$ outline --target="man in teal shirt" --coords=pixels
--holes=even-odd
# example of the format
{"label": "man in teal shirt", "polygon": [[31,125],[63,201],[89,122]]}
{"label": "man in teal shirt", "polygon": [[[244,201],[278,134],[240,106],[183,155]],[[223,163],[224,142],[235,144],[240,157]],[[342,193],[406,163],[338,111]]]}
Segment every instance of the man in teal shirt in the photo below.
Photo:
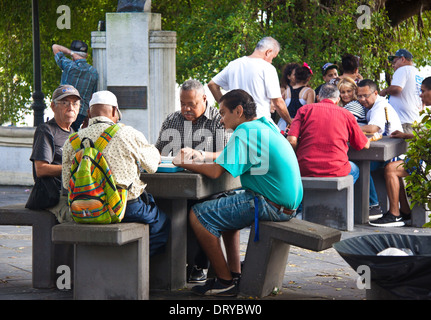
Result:
{"label": "man in teal shirt", "polygon": [[[174,160],[174,164],[206,175],[212,178],[217,178],[227,171],[235,177],[239,176],[244,189],[226,197],[194,205],[190,212],[190,223],[216,274],[216,278],[208,280],[205,285],[191,288],[196,294],[205,295],[235,296],[238,292],[240,274],[239,237],[240,229],[250,226],[255,220],[286,221],[293,217],[296,209],[302,200],[303,191],[298,163],[292,147],[275,126],[264,117],[256,119],[256,105],[252,97],[243,90],[232,90],[223,96],[220,101],[221,122],[227,129],[235,130],[222,153],[202,153],[188,148],[182,150]],[[227,254],[227,261],[225,260],[219,239],[222,234]]]}

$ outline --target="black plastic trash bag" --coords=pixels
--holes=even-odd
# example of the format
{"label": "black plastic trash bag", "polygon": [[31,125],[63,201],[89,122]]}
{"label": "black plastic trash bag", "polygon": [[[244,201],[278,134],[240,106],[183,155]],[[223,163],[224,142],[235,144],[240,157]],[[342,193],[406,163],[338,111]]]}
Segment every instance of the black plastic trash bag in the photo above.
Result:
{"label": "black plastic trash bag", "polygon": [[[371,272],[371,280],[398,298],[403,299],[431,299],[431,236],[417,235],[387,234],[374,234],[350,238],[334,244],[333,246],[343,259],[355,270],[361,265],[365,265],[369,267]],[[413,252],[413,255],[405,256],[379,256],[376,254],[388,248],[409,249]]]}

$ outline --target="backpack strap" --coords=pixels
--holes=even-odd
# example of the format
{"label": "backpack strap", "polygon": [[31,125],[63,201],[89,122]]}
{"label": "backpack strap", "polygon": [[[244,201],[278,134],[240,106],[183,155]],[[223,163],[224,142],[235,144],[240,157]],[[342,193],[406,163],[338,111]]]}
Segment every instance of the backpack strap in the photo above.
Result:
{"label": "backpack strap", "polygon": [[77,132],[75,132],[69,136],[69,140],[71,144],[71,145],[76,152],[80,150],[81,148],[81,140]]}
{"label": "backpack strap", "polygon": [[118,124],[114,124],[106,129],[96,141],[94,145],[101,153],[112,138],[117,132],[120,128],[120,125]]}

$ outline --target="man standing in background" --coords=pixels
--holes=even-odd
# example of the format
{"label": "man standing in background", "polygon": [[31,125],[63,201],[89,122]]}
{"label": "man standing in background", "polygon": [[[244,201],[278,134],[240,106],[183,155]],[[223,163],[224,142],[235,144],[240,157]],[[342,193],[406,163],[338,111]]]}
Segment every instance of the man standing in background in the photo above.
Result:
{"label": "man standing in background", "polygon": [[280,117],[284,119],[289,126],[292,121],[285,103],[281,95],[281,91],[277,72],[275,68],[272,64],[272,60],[277,56],[280,50],[280,43],[271,37],[265,37],[256,44],[254,52],[250,55],[239,58],[231,62],[218,74],[209,82],[208,86],[216,101],[219,102],[222,96],[221,87],[225,90],[242,89],[251,95],[256,103],[257,107],[257,118],[264,116],[272,122],[271,117],[271,104],[275,109]]}
{"label": "man standing in background", "polygon": [[[77,119],[72,125],[72,128],[77,132],[83,121],[87,116],[87,112],[89,107],[89,102],[93,93],[97,91],[98,71],[93,67],[87,63],[86,59],[88,56],[88,48],[87,44],[79,40],[74,40],[71,45],[70,49],[55,43],[52,48],[57,65],[62,69],[61,86],[66,84],[74,86],[79,92],[82,98],[81,105]],[[65,55],[69,55],[72,59],[67,58]]]}
{"label": "man standing in background", "polygon": [[413,64],[413,55],[405,49],[399,49],[393,56],[389,56],[388,59],[392,64],[392,66],[395,70],[392,81],[390,86],[380,92],[380,96],[384,96],[389,95],[389,104],[395,109],[399,116],[405,133],[413,133],[412,126],[413,122],[419,120],[419,112],[422,107],[420,96],[419,98],[421,85],[423,78],[419,75],[419,71]]}

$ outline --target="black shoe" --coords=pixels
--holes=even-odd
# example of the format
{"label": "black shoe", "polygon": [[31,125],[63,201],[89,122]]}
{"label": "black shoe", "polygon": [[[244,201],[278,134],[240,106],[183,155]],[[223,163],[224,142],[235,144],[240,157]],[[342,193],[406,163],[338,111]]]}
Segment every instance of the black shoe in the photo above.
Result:
{"label": "black shoe", "polygon": [[378,219],[382,217],[383,215],[383,213],[380,206],[378,205],[374,206],[370,206],[369,209],[369,221],[373,221]]}
{"label": "black shoe", "polygon": [[191,289],[193,293],[203,296],[217,296],[234,297],[238,295],[239,287],[238,282],[234,279],[230,285],[224,285],[216,278],[213,279],[210,279],[206,281],[205,285],[199,286],[195,286]]}
{"label": "black shoe", "polygon": [[207,279],[207,272],[203,269],[196,266],[193,266],[192,270],[189,276],[188,281],[190,283],[201,283],[206,281]]}
{"label": "black shoe", "polygon": [[411,213],[409,213],[407,214],[400,211],[400,214],[404,221],[412,220],[411,219]]}
{"label": "black shoe", "polygon": [[405,223],[402,218],[400,214],[400,216],[395,216],[391,213],[388,211],[387,213],[383,215],[383,217],[371,222],[369,222],[370,225],[378,227],[401,227],[405,225]]}

